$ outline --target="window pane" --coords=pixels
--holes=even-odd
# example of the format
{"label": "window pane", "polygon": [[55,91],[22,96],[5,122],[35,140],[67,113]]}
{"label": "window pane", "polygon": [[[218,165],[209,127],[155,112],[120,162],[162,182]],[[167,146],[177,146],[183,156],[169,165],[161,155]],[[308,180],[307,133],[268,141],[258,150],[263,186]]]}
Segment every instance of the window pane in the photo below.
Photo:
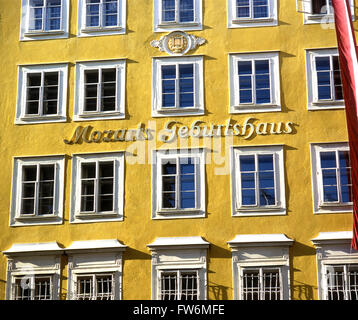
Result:
{"label": "window pane", "polygon": [[242,192],[242,205],[255,205],[256,203],[256,194],[255,189],[242,189],[241,194]]}
{"label": "window pane", "polygon": [[254,155],[242,156],[244,155],[240,156],[240,171],[242,172],[251,171],[255,171],[255,159]]}
{"label": "window pane", "polygon": [[164,192],[162,196],[162,207],[165,208],[175,208],[176,206],[176,200],[175,193],[173,192]]}
{"label": "window pane", "polygon": [[51,283],[51,278],[47,277],[40,277],[42,278],[35,279],[35,291],[34,300],[51,300],[51,290],[52,292]]}
{"label": "window pane", "polygon": [[24,166],[23,169],[23,181],[36,181],[37,173],[37,166]]}
{"label": "window pane", "polygon": [[186,64],[182,65],[179,65],[179,85],[180,99],[179,106],[182,107],[189,107],[194,106],[194,79],[193,68],[194,70],[193,64]]}
{"label": "window pane", "polygon": [[256,18],[265,18],[269,16],[268,7],[268,0],[253,0],[253,17]]}
{"label": "window pane", "polygon": [[336,168],[337,166],[336,161],[336,157],[335,152],[321,152],[320,155],[321,164],[321,168]]}
{"label": "window pane", "polygon": [[112,295],[112,290],[113,284],[112,275],[100,275],[96,276],[96,288],[97,294],[96,299],[99,300],[110,300],[113,298]]}
{"label": "window pane", "polygon": [[164,271],[161,275],[161,280],[160,278],[161,284],[160,300],[177,300],[177,274],[175,273],[164,273]]}
{"label": "window pane", "polygon": [[258,170],[261,171],[274,170],[273,165],[273,155],[271,154],[267,154],[269,155],[258,155]]}
{"label": "window pane", "polygon": [[236,0],[236,8],[237,18],[249,18],[250,16],[250,0]]}
{"label": "window pane", "polygon": [[93,288],[93,281],[92,277],[91,277],[85,276],[87,277],[78,277],[77,280],[77,287],[76,298],[79,300],[89,300],[92,298]]}
{"label": "window pane", "polygon": [[94,163],[83,163],[81,166],[81,175],[82,179],[87,178],[95,178],[96,176],[96,164]]}
{"label": "window pane", "polygon": [[312,13],[315,14],[326,14],[327,12],[326,8],[325,7],[327,3],[326,0],[312,0]]}
{"label": "window pane", "polygon": [[347,272],[348,274],[348,296],[348,300],[358,300],[358,266],[356,265],[349,265],[347,266],[348,270]]}
{"label": "window pane", "polygon": [[165,174],[176,174],[176,163],[166,163],[162,165],[162,173]]}
{"label": "window pane", "polygon": [[17,278],[15,282],[14,299],[17,300],[31,300],[30,280],[30,278],[26,279],[26,281],[25,282],[23,278]]}
{"label": "window pane", "polygon": [[281,292],[281,286],[280,281],[279,272],[280,271],[276,270],[271,271],[265,270],[263,272],[263,286],[264,290],[263,299],[266,300],[280,300],[281,296],[280,294]]}
{"label": "window pane", "polygon": [[118,5],[117,0],[111,1],[106,0],[104,4],[104,26],[114,26],[118,25]]}
{"label": "window pane", "polygon": [[198,298],[198,291],[197,276],[195,272],[191,273],[185,272],[187,273],[181,273],[180,277],[181,285],[181,300],[197,300]]}
{"label": "window pane", "polygon": [[195,0],[178,0],[180,1],[179,20],[181,22],[190,22],[194,21],[194,5],[193,1]]}
{"label": "window pane", "polygon": [[259,294],[260,290],[259,281],[259,271],[253,270],[244,270],[242,279],[243,283],[243,299],[246,300],[259,300]]}
{"label": "window pane", "polygon": [[180,208],[183,209],[195,208],[195,192],[181,192],[180,197],[181,195],[180,204]]}
{"label": "window pane", "polygon": [[162,19],[164,22],[168,22],[175,21],[175,0],[162,0]]}
{"label": "window pane", "polygon": [[271,101],[270,96],[270,87],[269,64],[269,60],[258,60],[256,61],[255,62],[255,72],[256,94],[256,103],[268,103]]}
{"label": "window pane", "polygon": [[344,300],[344,289],[343,285],[344,281],[344,270],[342,266],[328,266],[327,269],[327,275],[326,273],[327,280],[328,300]]}

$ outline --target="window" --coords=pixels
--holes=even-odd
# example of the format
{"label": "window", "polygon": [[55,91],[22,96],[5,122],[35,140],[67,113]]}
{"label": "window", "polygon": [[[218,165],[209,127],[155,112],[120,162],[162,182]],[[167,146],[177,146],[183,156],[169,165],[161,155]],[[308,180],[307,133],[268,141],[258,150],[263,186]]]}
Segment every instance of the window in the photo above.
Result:
{"label": "window", "polygon": [[78,36],[99,36],[117,34],[124,34],[126,31],[126,1],[122,0],[79,0],[78,21]]}
{"label": "window", "polygon": [[204,114],[203,85],[203,64],[202,57],[185,57],[181,58],[155,58],[153,61],[153,110],[152,114],[154,117],[169,116],[175,116]]}
{"label": "window", "polygon": [[160,272],[160,285],[159,300],[198,300],[198,294],[199,296],[198,287],[198,272],[196,271],[175,270],[165,271],[164,270]]}
{"label": "window", "polygon": [[202,149],[196,150],[169,150],[165,151],[159,150],[154,152],[155,162],[153,165],[153,191],[152,218],[178,218],[201,217],[205,217],[205,182],[204,153]]}
{"label": "window", "polygon": [[77,276],[76,281],[76,289],[75,300],[113,300],[113,287],[114,283],[113,278],[113,274],[95,274],[91,275],[85,275]]}
{"label": "window", "polygon": [[[332,0],[299,0],[300,4],[299,4],[302,9],[304,13],[304,24],[308,24],[334,23],[334,13],[332,4]],[[354,6],[352,0],[348,0],[349,6],[350,4],[352,18],[354,19]]]}
{"label": "window", "polygon": [[76,86],[75,111],[74,120],[82,120],[119,119],[123,119],[125,116],[125,60],[118,60],[116,61],[88,62],[80,63],[76,65]]}
{"label": "window", "polygon": [[344,108],[343,91],[339,62],[339,57],[336,49],[323,49],[319,50],[306,50],[307,68],[307,77],[308,99],[308,110],[317,110],[325,108]]}
{"label": "window", "polygon": [[350,211],[352,206],[352,192],[351,169],[348,145],[343,143],[337,144],[311,144],[312,164],[314,213],[325,213],[341,211]]}
{"label": "window", "polygon": [[239,300],[290,300],[290,282],[289,259],[289,247],[294,241],[283,234],[251,234],[249,235],[237,235],[233,240],[228,242],[229,245],[232,249],[233,273],[233,279],[234,299]]}
{"label": "window", "polygon": [[74,241],[66,250],[69,260],[68,283],[68,294],[67,299],[72,300],[117,300],[121,299],[122,283],[122,255],[126,248],[126,246],[122,244],[116,239],[109,239],[105,240]]}
{"label": "window", "polygon": [[184,31],[193,30],[202,30],[202,0],[153,0],[154,6],[154,32],[164,32],[177,30],[179,29]]}
{"label": "window", "polygon": [[17,124],[53,122],[62,122],[66,121],[67,80],[67,64],[55,65],[45,65],[19,66],[18,92],[17,99],[17,108],[15,122]]}
{"label": "window", "polygon": [[68,27],[69,5],[68,0],[22,0],[22,7],[20,40],[38,40],[62,38],[68,38]]}
{"label": "window", "polygon": [[123,220],[123,197],[124,153],[109,154],[97,154],[75,155],[73,159],[72,199],[72,207],[71,222],[78,222]]}
{"label": "window", "polygon": [[277,25],[277,4],[276,0],[228,0],[228,28],[249,27],[268,26],[272,26]]}
{"label": "window", "polygon": [[264,147],[234,147],[232,155],[233,157],[232,190],[233,198],[233,215],[286,214],[285,201],[285,190],[283,164],[283,146],[266,146]]}
{"label": "window", "polygon": [[281,110],[280,101],[279,59],[278,53],[259,53],[255,54],[229,54],[230,94],[230,113],[266,112]]}
{"label": "window", "polygon": [[209,243],[204,240],[200,237],[171,237],[167,238],[158,238],[152,243],[147,246],[152,252],[152,299],[157,300],[205,300],[207,296],[206,289],[207,278],[206,273],[206,254]]}
{"label": "window", "polygon": [[351,231],[341,231],[339,232],[322,232],[316,237],[312,241],[316,248],[317,262],[319,298],[321,300],[358,300],[358,256],[357,252],[351,249],[352,233]]}
{"label": "window", "polygon": [[9,249],[3,252],[8,259],[8,264],[6,296],[6,300],[59,300],[60,288],[61,258],[63,251],[55,241],[48,243],[31,243],[15,244]]}
{"label": "window", "polygon": [[52,276],[34,276],[27,278],[24,282],[24,279],[19,277],[15,279],[14,294],[14,300],[52,300]]}
{"label": "window", "polygon": [[10,220],[10,224],[15,226],[31,224],[61,223],[63,215],[63,199],[64,177],[64,156],[47,156],[49,157],[23,158],[15,158],[14,163],[12,201]]}
{"label": "window", "polygon": [[243,300],[282,300],[282,291],[280,269],[274,268],[267,267],[263,268],[243,268],[241,277],[242,279],[242,296]]}

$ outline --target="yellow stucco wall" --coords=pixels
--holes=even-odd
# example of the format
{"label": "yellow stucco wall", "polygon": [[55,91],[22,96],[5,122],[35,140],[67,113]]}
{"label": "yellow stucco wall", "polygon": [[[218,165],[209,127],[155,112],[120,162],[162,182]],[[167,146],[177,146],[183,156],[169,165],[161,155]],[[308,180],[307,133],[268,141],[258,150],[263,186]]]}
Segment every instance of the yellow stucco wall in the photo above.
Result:
{"label": "yellow stucco wall", "polygon": [[[69,224],[72,154],[125,150],[131,142],[64,144],[63,139],[70,138],[78,125],[90,125],[99,130],[123,128],[136,128],[139,122],[146,124],[151,120],[152,70],[152,57],[168,55],[150,46],[150,41],[161,37],[162,33],[153,33],[152,0],[127,0],[127,33],[123,35],[77,38],[77,0],[70,0],[70,35],[68,39],[19,42],[21,0],[0,0],[0,17],[1,58],[0,79],[1,126],[0,137],[1,159],[0,182],[0,250],[4,251],[16,243],[23,243],[56,241],[65,247],[77,240],[118,239],[128,247],[123,256],[123,299],[151,299],[151,255],[146,246],[158,237],[171,236],[201,236],[211,244],[208,253],[208,299],[233,299],[231,250],[226,243],[237,234],[283,233],[295,240],[290,252],[292,299],[318,299],[315,249],[310,240],[320,232],[351,230],[352,217],[350,213],[313,215],[312,200],[310,142],[339,142],[347,140],[344,110],[307,111],[305,49],[336,47],[335,30],[324,30],[318,25],[303,25],[302,15],[298,14],[293,0],[279,0],[279,25],[274,27],[227,29],[226,0],[203,0],[203,31],[188,31],[208,41],[190,54],[204,55],[204,86],[206,115],[202,116],[180,117],[174,119],[189,127],[196,118],[212,124],[224,124],[228,118],[242,123],[251,114],[230,115],[228,109],[229,100],[228,79],[228,53],[280,51],[281,112],[253,114],[261,122],[284,122],[291,121],[295,124],[293,133],[289,134],[256,136],[245,141],[242,137],[233,137],[233,145],[261,145],[284,144],[287,216],[231,217],[230,175],[217,175],[213,173],[220,165],[213,163],[206,165],[206,192],[207,218],[164,220],[151,220],[151,164],[127,164],[125,168],[124,221],[77,224]],[[34,156],[66,154],[64,224],[22,227],[9,227],[13,156]],[[127,59],[126,82],[126,119],[120,120],[73,122],[75,73],[74,66],[77,61],[117,59]],[[69,63],[66,123],[15,125],[18,65],[53,63]],[[5,299],[6,258],[0,254],[0,299]],[[64,266],[61,293],[66,295],[66,266]],[[157,129],[163,128],[168,118],[156,118]]]}

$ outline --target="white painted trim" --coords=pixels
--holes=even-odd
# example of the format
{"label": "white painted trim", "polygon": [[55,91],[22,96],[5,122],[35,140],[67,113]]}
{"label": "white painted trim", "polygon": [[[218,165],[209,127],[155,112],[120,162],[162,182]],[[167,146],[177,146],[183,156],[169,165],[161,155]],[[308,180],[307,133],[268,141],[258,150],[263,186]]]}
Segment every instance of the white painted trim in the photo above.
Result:
{"label": "white painted trim", "polygon": [[[284,164],[284,150],[283,145],[264,145],[260,146],[248,146],[242,147],[236,146],[232,146],[231,153],[231,159],[230,163],[231,167],[231,196],[232,216],[253,216],[276,215],[286,215],[285,179]],[[252,155],[269,154],[273,154],[275,179],[275,192],[277,205],[264,207],[256,206],[251,208],[240,206],[240,193],[239,164],[239,155],[248,155],[248,154]]]}
{"label": "white painted trim", "polygon": [[201,30],[203,29],[202,20],[202,0],[194,0],[194,21],[190,22],[180,23],[181,22],[165,23],[161,22],[162,0],[153,0],[153,32],[164,32],[179,31],[177,30],[184,31],[188,31]]}
{"label": "white painted trim", "polygon": [[[238,19],[236,16],[236,0],[227,0],[227,28],[242,28],[259,27],[278,26],[277,9],[277,0],[268,0],[269,10],[269,15],[267,18],[263,18],[255,19],[256,18],[248,19]],[[250,0],[251,3],[254,0]]]}
{"label": "white painted trim", "polygon": [[[229,75],[229,113],[234,114],[269,112],[276,112],[281,111],[280,84],[279,57],[279,51],[270,51],[268,52],[236,53],[231,53],[228,55]],[[266,104],[240,104],[239,97],[238,68],[238,61],[253,61],[255,60],[269,60],[270,74],[270,84],[271,102]],[[254,91],[252,95],[255,95]]]}
{"label": "white painted trim", "polygon": [[[103,120],[120,119],[125,119],[125,103],[126,81],[126,59],[122,59],[120,60],[92,61],[82,62],[75,63],[75,99],[73,121],[79,121]],[[116,68],[116,110],[112,111],[98,112],[90,112],[86,113],[83,111],[84,101],[84,72],[87,70],[93,70],[108,69],[111,68]]]}
{"label": "white painted trim", "polygon": [[69,38],[69,15],[70,5],[69,0],[62,0],[62,4],[61,13],[62,14],[61,21],[61,30],[50,31],[28,32],[29,10],[29,0],[22,0],[21,5],[20,33],[20,41],[45,40],[56,39]]}
{"label": "white painted trim", "polygon": [[[72,164],[71,196],[70,213],[70,223],[89,223],[115,221],[123,221],[124,217],[124,169],[125,162],[124,157],[124,152],[111,152],[107,153],[99,153],[89,154],[73,155]],[[97,213],[80,213],[80,199],[81,201],[80,193],[80,176],[81,172],[80,168],[82,163],[87,162],[98,162],[101,161],[115,161],[114,170],[114,188],[113,193],[114,197],[113,212]]]}
{"label": "white painted trim", "polygon": [[127,25],[126,17],[127,13],[126,12],[126,0],[118,0],[119,20],[119,25],[112,27],[100,27],[94,28],[85,26],[86,16],[86,10],[85,8],[86,0],[78,0],[78,13],[77,36],[80,37],[103,36],[110,35],[117,35],[126,34],[126,23]]}
{"label": "white painted trim", "polygon": [[273,246],[278,245],[282,246],[287,245],[289,246],[293,244],[294,240],[289,238],[284,234],[237,234],[234,239],[227,242],[231,248],[243,247],[254,246]]}
{"label": "white painted trim", "polygon": [[[67,97],[68,75],[68,63],[62,63],[60,64],[27,65],[19,65],[18,70],[17,97],[15,120],[15,124],[30,124],[62,122],[66,122],[67,120],[66,112],[67,106]],[[58,85],[58,103],[57,108],[59,112],[55,115],[45,115],[39,116],[25,115],[26,103],[26,92],[27,74],[34,73],[40,73],[43,72],[59,72]]]}
{"label": "white painted trim", "polygon": [[[169,116],[173,117],[177,116],[204,115],[204,88],[203,65],[203,56],[185,56],[183,57],[175,57],[153,58],[152,90],[152,117],[165,117]],[[161,103],[162,98],[161,93],[162,89],[161,72],[161,67],[164,65],[177,65],[179,64],[193,64],[194,68],[194,106],[189,108],[162,108]]]}

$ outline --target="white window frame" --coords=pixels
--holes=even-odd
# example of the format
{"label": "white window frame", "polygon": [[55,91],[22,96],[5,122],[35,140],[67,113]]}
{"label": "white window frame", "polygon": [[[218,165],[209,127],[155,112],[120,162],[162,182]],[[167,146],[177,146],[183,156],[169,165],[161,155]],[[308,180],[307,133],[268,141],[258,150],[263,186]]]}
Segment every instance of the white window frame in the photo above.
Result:
{"label": "white window frame", "polygon": [[[307,109],[309,110],[334,109],[341,109],[345,108],[344,99],[340,100],[319,100],[318,97],[317,78],[317,74],[315,65],[315,61],[316,57],[330,57],[331,61],[333,56],[338,56],[338,50],[335,48],[330,48],[326,49],[306,49],[306,64],[307,86]],[[334,89],[332,86],[333,83],[331,82],[331,88]],[[330,80],[333,81],[332,76]]]}
{"label": "white window frame", "polygon": [[[234,28],[257,27],[261,27],[274,26],[278,25],[277,10],[277,0],[268,0],[269,13],[268,17],[262,18],[238,18],[236,12],[236,0],[227,0],[227,28]],[[253,0],[250,0],[250,7],[252,7]]]}
{"label": "white window frame", "polygon": [[322,173],[320,165],[320,152],[326,152],[349,151],[348,143],[340,142],[342,143],[337,142],[337,143],[310,143],[311,155],[312,181],[313,210],[314,214],[329,213],[347,212],[348,213],[352,212],[352,203],[347,203],[339,202],[335,203],[323,202],[323,194],[322,177]]}
{"label": "white window frame", "polygon": [[357,265],[358,263],[358,252],[351,249],[352,235],[352,231],[341,231],[337,232],[320,232],[319,235],[311,240],[316,249],[317,272],[318,292],[318,296],[319,300],[327,300],[328,296],[326,276],[327,267],[332,266],[348,266],[352,264]]}
{"label": "white window frame", "polygon": [[[75,103],[73,120],[76,121],[103,120],[118,119],[125,119],[125,98],[126,76],[126,59],[121,60],[96,61],[80,62],[76,63],[75,70]],[[115,111],[84,111],[85,79],[85,71],[90,70],[96,70],[111,69],[116,68],[116,94]],[[97,95],[97,99],[99,100],[101,91],[99,88]],[[101,102],[97,101],[97,105]]]}
{"label": "white window frame", "polygon": [[[10,219],[10,226],[41,225],[46,224],[61,224],[63,220],[64,183],[65,167],[65,156],[42,156],[40,157],[14,157],[13,162],[12,194],[11,198]],[[34,165],[33,166],[45,165],[50,164],[55,166],[54,180],[54,213],[41,215],[36,214],[31,214],[21,215],[22,174],[22,170],[24,166]]]}
{"label": "white window frame", "polygon": [[63,251],[56,242],[50,242],[48,243],[29,243],[13,244],[11,248],[3,252],[8,260],[8,269],[6,280],[7,284],[6,289],[6,300],[15,300],[14,292],[15,288],[16,280],[20,278],[22,281],[21,285],[32,288],[31,287],[34,277],[50,277],[52,282],[51,291],[51,300],[60,300],[61,259]]}
{"label": "white window frame", "polygon": [[[153,32],[167,32],[180,30],[183,31],[198,30],[202,30],[203,27],[202,22],[202,0],[194,0],[194,22],[177,22],[179,21],[171,22],[166,22],[162,21],[162,0],[153,0]],[[179,2],[180,0],[176,0],[176,8],[178,8]]]}
{"label": "white window frame", "polygon": [[70,246],[65,249],[65,252],[68,256],[69,262],[67,288],[68,292],[67,297],[68,300],[77,300],[77,278],[83,276],[108,275],[112,275],[112,295],[111,300],[118,300],[122,299],[122,287],[123,253],[127,247],[122,244],[116,239],[109,239],[107,240],[74,241]]}
{"label": "white window frame", "polygon": [[[263,146],[257,146],[241,147],[233,146],[231,152],[231,188],[232,210],[232,216],[249,216],[272,215],[286,215],[285,183],[284,160],[284,145],[275,145],[267,146]],[[275,187],[275,198],[276,204],[274,205],[263,206],[255,205],[241,205],[240,168],[240,163],[239,159],[240,155],[253,155],[257,158],[257,155],[272,154],[273,156]]]}
{"label": "white window frame", "polygon": [[[229,113],[234,114],[268,112],[276,112],[281,111],[280,86],[279,56],[279,52],[275,51],[270,52],[250,53],[233,53],[229,54]],[[251,103],[240,103],[239,88],[238,65],[238,61],[254,61],[256,60],[269,60],[270,78],[270,91],[271,99],[270,103],[258,104],[254,102],[255,100],[254,83],[252,84],[254,101]]]}
{"label": "white window frame", "polygon": [[[205,154],[204,149],[170,149],[168,150],[154,150],[153,153],[152,176],[152,219],[166,219],[189,218],[204,218],[206,213],[205,204]],[[196,193],[195,196],[196,208],[188,208],[184,209],[180,208],[162,208],[162,185],[161,164],[166,161],[175,159],[178,164],[180,159],[187,159],[193,157],[195,166],[195,188]]]}
{"label": "white window frame", "polygon": [[[106,153],[73,154],[72,163],[71,201],[70,218],[70,223],[106,222],[107,221],[123,221],[124,190],[124,152],[110,152]],[[93,163],[106,162],[109,161],[113,161],[114,165],[113,172],[114,172],[113,183],[113,211],[105,212],[81,212],[81,165],[84,163]],[[95,198],[99,195],[95,193]]]}
{"label": "white window frame", "polygon": [[[68,74],[68,66],[67,62],[62,64],[31,65],[18,65],[18,70],[17,102],[15,118],[15,124],[27,124],[61,122],[66,122],[67,120],[66,114],[67,96]],[[43,78],[44,74],[48,72],[58,72],[59,75],[58,80],[58,97],[57,114],[45,115],[37,114],[39,115],[27,115],[26,112],[27,79],[28,74],[35,73],[41,73]]]}
{"label": "white window frame", "polygon": [[21,5],[21,11],[20,34],[20,41],[43,40],[55,39],[64,38],[69,38],[69,6],[70,8],[69,0],[61,0],[61,28],[58,30],[38,30],[40,31],[35,30],[33,31],[29,30],[30,8],[30,0],[22,0]]}
{"label": "white window frame", "polygon": [[293,244],[293,240],[282,234],[239,234],[232,240],[227,243],[232,250],[233,282],[233,292],[234,300],[244,300],[243,291],[243,281],[242,279],[243,271],[249,269],[275,269],[279,270],[281,287],[280,296],[281,300],[291,300],[290,283],[290,278],[289,247]]}
{"label": "white window frame", "polygon": [[197,273],[198,281],[198,300],[207,300],[207,261],[206,256],[209,243],[204,240],[200,237],[170,237],[166,238],[157,238],[153,243],[146,245],[152,252],[152,300],[160,300],[161,292],[160,278],[161,272],[185,272],[185,271]]}
{"label": "white window frame", "polygon": [[[152,117],[182,116],[191,115],[204,115],[204,91],[203,68],[203,56],[187,56],[185,57],[177,57],[153,58],[152,99]],[[178,66],[180,64],[193,64],[194,78],[194,106],[182,108],[178,107],[168,108],[162,107],[162,86],[161,67],[167,65],[174,65]]]}
{"label": "white window frame", "polygon": [[[314,0],[297,0],[302,3],[299,5],[302,7],[303,15],[303,23],[306,24],[323,24],[334,23],[334,16],[333,9],[332,7],[328,7],[328,14],[313,14],[312,11],[312,1]],[[354,4],[353,0],[347,0],[349,1],[350,9],[351,9],[352,21],[356,20],[355,19],[354,12]],[[330,0],[326,0],[328,4],[328,2]]]}
{"label": "white window frame", "polygon": [[[103,36],[107,35],[126,34],[126,0],[118,0],[118,22],[117,26],[110,26],[86,27],[86,0],[78,0],[78,18],[77,37]],[[102,16],[101,13],[100,11],[100,16]],[[101,1],[102,6],[102,0]]]}

